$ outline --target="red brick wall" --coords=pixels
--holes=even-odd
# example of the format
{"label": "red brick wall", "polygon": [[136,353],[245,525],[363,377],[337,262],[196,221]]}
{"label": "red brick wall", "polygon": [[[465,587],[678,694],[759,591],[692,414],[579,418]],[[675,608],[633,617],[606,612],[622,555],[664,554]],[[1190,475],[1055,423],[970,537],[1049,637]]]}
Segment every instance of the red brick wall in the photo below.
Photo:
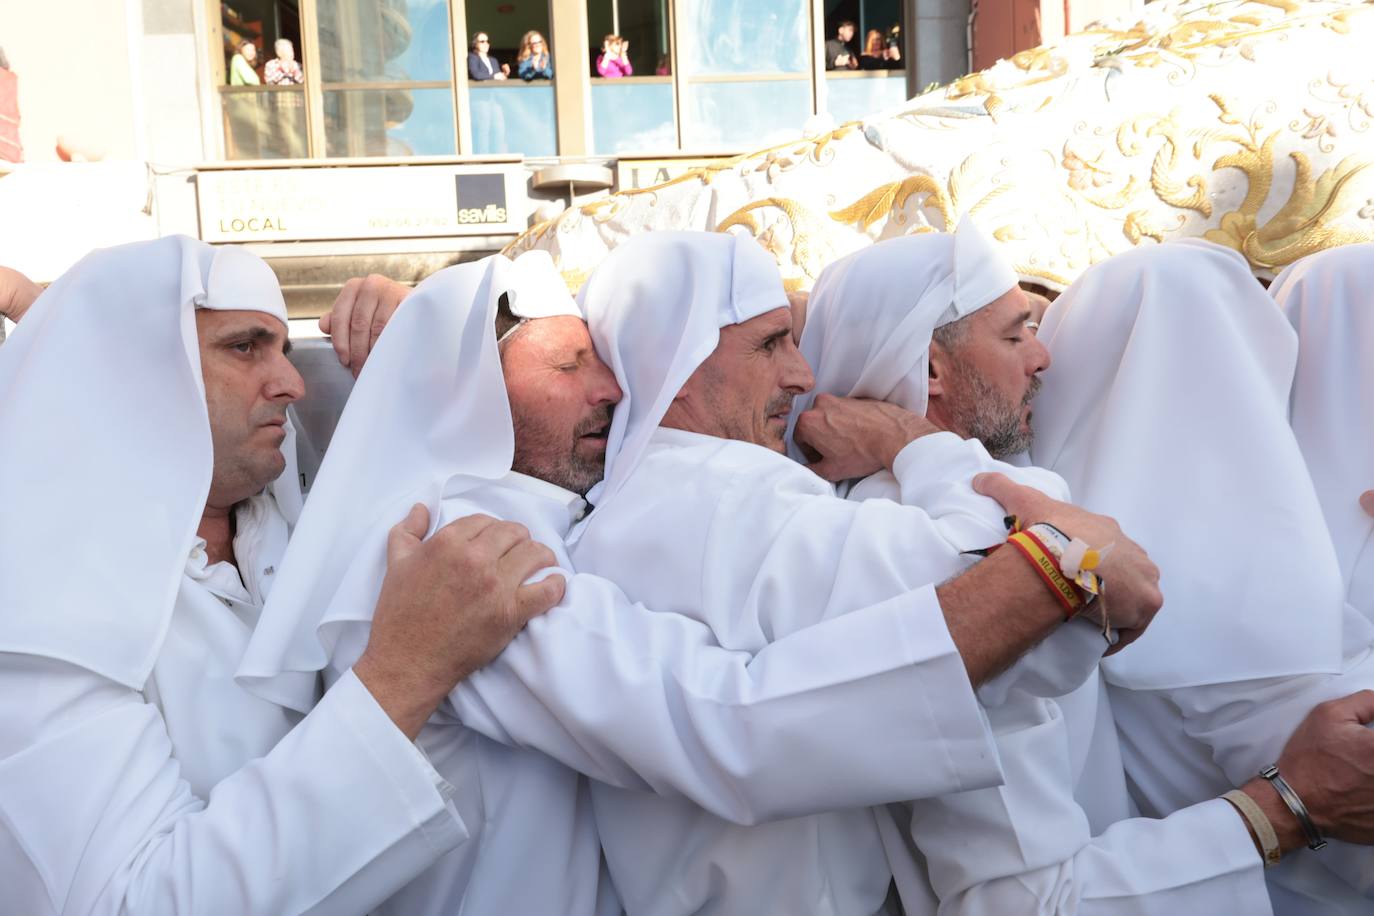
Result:
{"label": "red brick wall", "polygon": [[13,72],[6,69],[0,69],[0,160],[18,162],[22,160],[22,148],[20,144],[19,129],[20,119],[18,103],[18,78]]}

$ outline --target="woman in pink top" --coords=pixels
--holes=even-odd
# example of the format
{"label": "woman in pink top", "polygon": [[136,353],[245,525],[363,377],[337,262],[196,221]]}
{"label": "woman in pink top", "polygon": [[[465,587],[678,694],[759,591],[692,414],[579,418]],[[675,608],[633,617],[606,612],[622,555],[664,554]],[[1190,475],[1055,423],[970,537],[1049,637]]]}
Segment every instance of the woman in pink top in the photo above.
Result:
{"label": "woman in pink top", "polygon": [[603,40],[603,49],[601,54],[597,56],[596,63],[597,71],[602,78],[615,78],[633,76],[633,69],[628,56],[629,42],[616,34],[608,34]]}

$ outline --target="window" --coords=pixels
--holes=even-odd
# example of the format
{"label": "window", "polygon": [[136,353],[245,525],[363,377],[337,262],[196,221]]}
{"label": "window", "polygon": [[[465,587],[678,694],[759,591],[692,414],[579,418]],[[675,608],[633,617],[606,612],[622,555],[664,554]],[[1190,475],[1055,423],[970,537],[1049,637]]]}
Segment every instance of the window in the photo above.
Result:
{"label": "window", "polygon": [[464,3],[468,38],[466,58],[472,153],[481,154],[519,153],[528,156],[552,156],[557,154],[557,131],[553,82],[556,65],[549,42],[549,19],[547,3],[498,3],[491,0],[468,0]]}
{"label": "window", "polygon": [[840,124],[899,104],[907,99],[904,51],[902,39],[903,4],[898,0],[825,0],[825,108]]}
{"label": "window", "polygon": [[307,155],[304,74],[307,63],[300,58],[301,31],[298,7],[287,0],[239,0],[217,4],[218,20],[216,24],[222,50],[220,89],[227,159],[301,158]]}
{"label": "window", "polygon": [[[797,136],[801,127],[812,112],[811,37],[809,4],[788,0],[677,0],[682,33],[678,37],[683,90],[682,141],[683,149],[711,151],[760,146]],[[748,118],[739,117],[741,111],[750,113]]]}
{"label": "window", "polygon": [[325,153],[329,157],[451,155],[457,151],[454,119],[448,7],[446,0],[316,0],[322,82]]}
{"label": "window", "polygon": [[678,144],[670,46],[670,13],[668,0],[592,0],[587,4],[588,38],[591,45],[593,152],[604,155],[632,152],[677,150]]}

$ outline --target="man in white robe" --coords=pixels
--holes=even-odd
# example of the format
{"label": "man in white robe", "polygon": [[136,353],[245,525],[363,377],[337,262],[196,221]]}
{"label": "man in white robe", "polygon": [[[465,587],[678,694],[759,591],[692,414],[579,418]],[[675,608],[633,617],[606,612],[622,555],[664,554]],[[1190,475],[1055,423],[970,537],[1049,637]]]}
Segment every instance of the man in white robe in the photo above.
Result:
{"label": "man in white robe", "polygon": [[[1221,799],[1203,802],[1158,821],[1132,817],[1106,686],[1096,677],[1064,697],[1055,680],[1073,667],[1066,640],[1079,625],[1063,628],[979,693],[996,733],[1007,782],[1003,786],[917,802],[909,823],[944,913],[1060,912],[1269,912],[1260,856],[1239,813]],[[1049,358],[1029,327],[1030,307],[994,247],[966,221],[953,236],[931,234],[884,241],[827,266],[813,290],[800,348],[817,371],[816,389],[796,405],[803,410],[817,398],[875,398],[918,415],[935,416],[946,431],[927,437],[929,444],[944,440],[945,453],[928,451],[922,468],[927,478],[941,478],[940,464],[975,460],[960,450],[980,452],[979,433],[992,448],[1019,451],[1030,441],[1026,410]],[[890,498],[921,506],[933,498],[947,500],[950,494],[900,488],[885,470],[845,486],[851,498]],[[841,443],[825,437],[838,412],[833,402],[828,409],[800,415],[833,463]],[[1019,376],[1024,382],[1004,397],[988,393],[994,379]],[[1258,803],[1277,801],[1257,777],[1245,787]],[[960,313],[958,288],[974,284],[983,291]],[[1159,851],[1147,861],[1135,861],[1119,851],[1149,847]],[[995,468],[984,453],[981,468],[1021,477],[1033,469]],[[939,404],[929,411],[932,384]]]}
{"label": "man in white robe", "polygon": [[[944,644],[956,667],[911,701],[965,711],[971,687],[1005,666],[1063,621],[1057,605],[1025,561],[997,554],[937,590],[936,584],[958,571],[960,518],[933,519],[923,511],[879,500],[856,503],[838,499],[829,484],[780,454],[791,398],[811,386],[810,373],[790,338],[790,314],[774,263],[752,240],[716,234],[663,232],[630,239],[613,252],[583,288],[583,304],[597,349],[612,367],[625,395],[613,417],[605,480],[589,494],[597,509],[574,535],[573,560],[581,571],[612,577],[636,601],[701,619],[725,648],[755,652],[821,621],[840,620],[862,606],[914,590],[928,595],[930,612],[908,638]],[[883,850],[886,811],[854,808],[747,828],[728,823],[682,799],[656,797],[593,785],[593,800],[612,877],[631,913],[879,912],[892,876]],[[1143,629],[1155,607],[1150,561],[1109,521],[1059,506],[1057,522],[1099,542],[1116,541],[1118,599],[1113,616],[1129,629]],[[900,481],[910,468],[896,448],[885,463]],[[872,737],[869,750],[882,756],[881,736]],[[824,664],[849,663],[836,652]]]}
{"label": "man in white robe", "polygon": [[[1113,513],[1138,534],[1159,563],[1169,607],[1133,649],[1103,662],[1133,795],[1147,816],[1166,815],[1253,780],[1262,767],[1276,763],[1325,836],[1362,843],[1374,840],[1364,796],[1373,782],[1374,736],[1362,725],[1374,718],[1373,632],[1368,620],[1347,605],[1344,580],[1322,517],[1322,509],[1288,420],[1290,388],[1298,355],[1297,335],[1250,273],[1243,255],[1206,242],[1189,241],[1129,252],[1089,269],[1050,309],[1040,332],[1056,361],[1035,404],[1033,462],[1063,475],[1084,507]],[[1267,875],[1276,914],[1368,913],[1374,888],[1374,853],[1341,842],[1310,852],[1295,819],[1280,802],[1269,811],[1284,851],[1296,850]],[[1325,747],[1319,755],[1299,753],[1308,742]]]}
{"label": "man in white robe", "polygon": [[1269,290],[1299,335],[1299,346],[1291,402],[1291,422],[1311,474],[1336,551],[1346,589],[1346,601],[1374,621],[1374,499],[1365,512],[1360,502],[1374,478],[1374,344],[1374,243],[1338,247],[1303,258],[1282,272]]}
{"label": "man in white robe", "polygon": [[[285,545],[295,479],[283,455],[287,406],[301,394],[301,379],[286,359],[286,311],[275,278],[264,262],[242,251],[176,237],[94,252],[48,288],[0,351],[0,442],[5,470],[0,482],[0,876],[7,911],[19,913],[364,913],[464,839],[467,830],[447,799],[452,792],[410,740],[449,687],[500,649],[525,617],[557,601],[559,582],[520,586],[549,556],[513,527],[476,519],[421,546],[425,522],[418,512],[393,531],[390,574],[378,606],[379,624],[365,665],[343,677],[305,718],[237,688],[232,679]],[[511,567],[484,586],[471,575],[499,559]]]}
{"label": "man in white robe", "polygon": [[[420,740],[446,776],[451,765],[478,778],[451,778],[465,822],[485,825],[470,841],[391,901],[397,912],[600,912],[608,901],[597,881],[595,832],[580,772],[619,787],[684,799],[732,822],[753,823],[988,784],[998,779],[962,664],[944,636],[927,640],[921,633],[938,612],[925,589],[911,590],[778,639],[755,653],[722,649],[700,621],[631,604],[611,582],[572,574],[562,606],[531,625],[483,674],[462,683]],[[381,571],[382,533],[375,522],[420,499],[441,519],[477,511],[520,522],[568,563],[561,542],[586,505],[578,494],[599,479],[609,409],[622,392],[598,357],[548,255],[532,252],[511,263],[500,256],[440,271],[409,297],[381,335],[342,417],[279,582],[240,670],[242,683],[283,705],[308,709],[316,671],[344,672],[365,641]],[[950,681],[963,690],[934,705],[921,698]]]}

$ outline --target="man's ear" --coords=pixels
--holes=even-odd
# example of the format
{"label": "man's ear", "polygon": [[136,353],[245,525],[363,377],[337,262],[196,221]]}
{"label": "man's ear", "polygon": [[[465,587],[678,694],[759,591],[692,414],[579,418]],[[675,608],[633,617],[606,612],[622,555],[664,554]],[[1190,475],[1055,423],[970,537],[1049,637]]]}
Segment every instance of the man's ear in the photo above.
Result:
{"label": "man's ear", "polygon": [[942,346],[936,342],[932,342],[929,347],[928,356],[928,400],[943,396],[943,381],[949,371],[949,356]]}

